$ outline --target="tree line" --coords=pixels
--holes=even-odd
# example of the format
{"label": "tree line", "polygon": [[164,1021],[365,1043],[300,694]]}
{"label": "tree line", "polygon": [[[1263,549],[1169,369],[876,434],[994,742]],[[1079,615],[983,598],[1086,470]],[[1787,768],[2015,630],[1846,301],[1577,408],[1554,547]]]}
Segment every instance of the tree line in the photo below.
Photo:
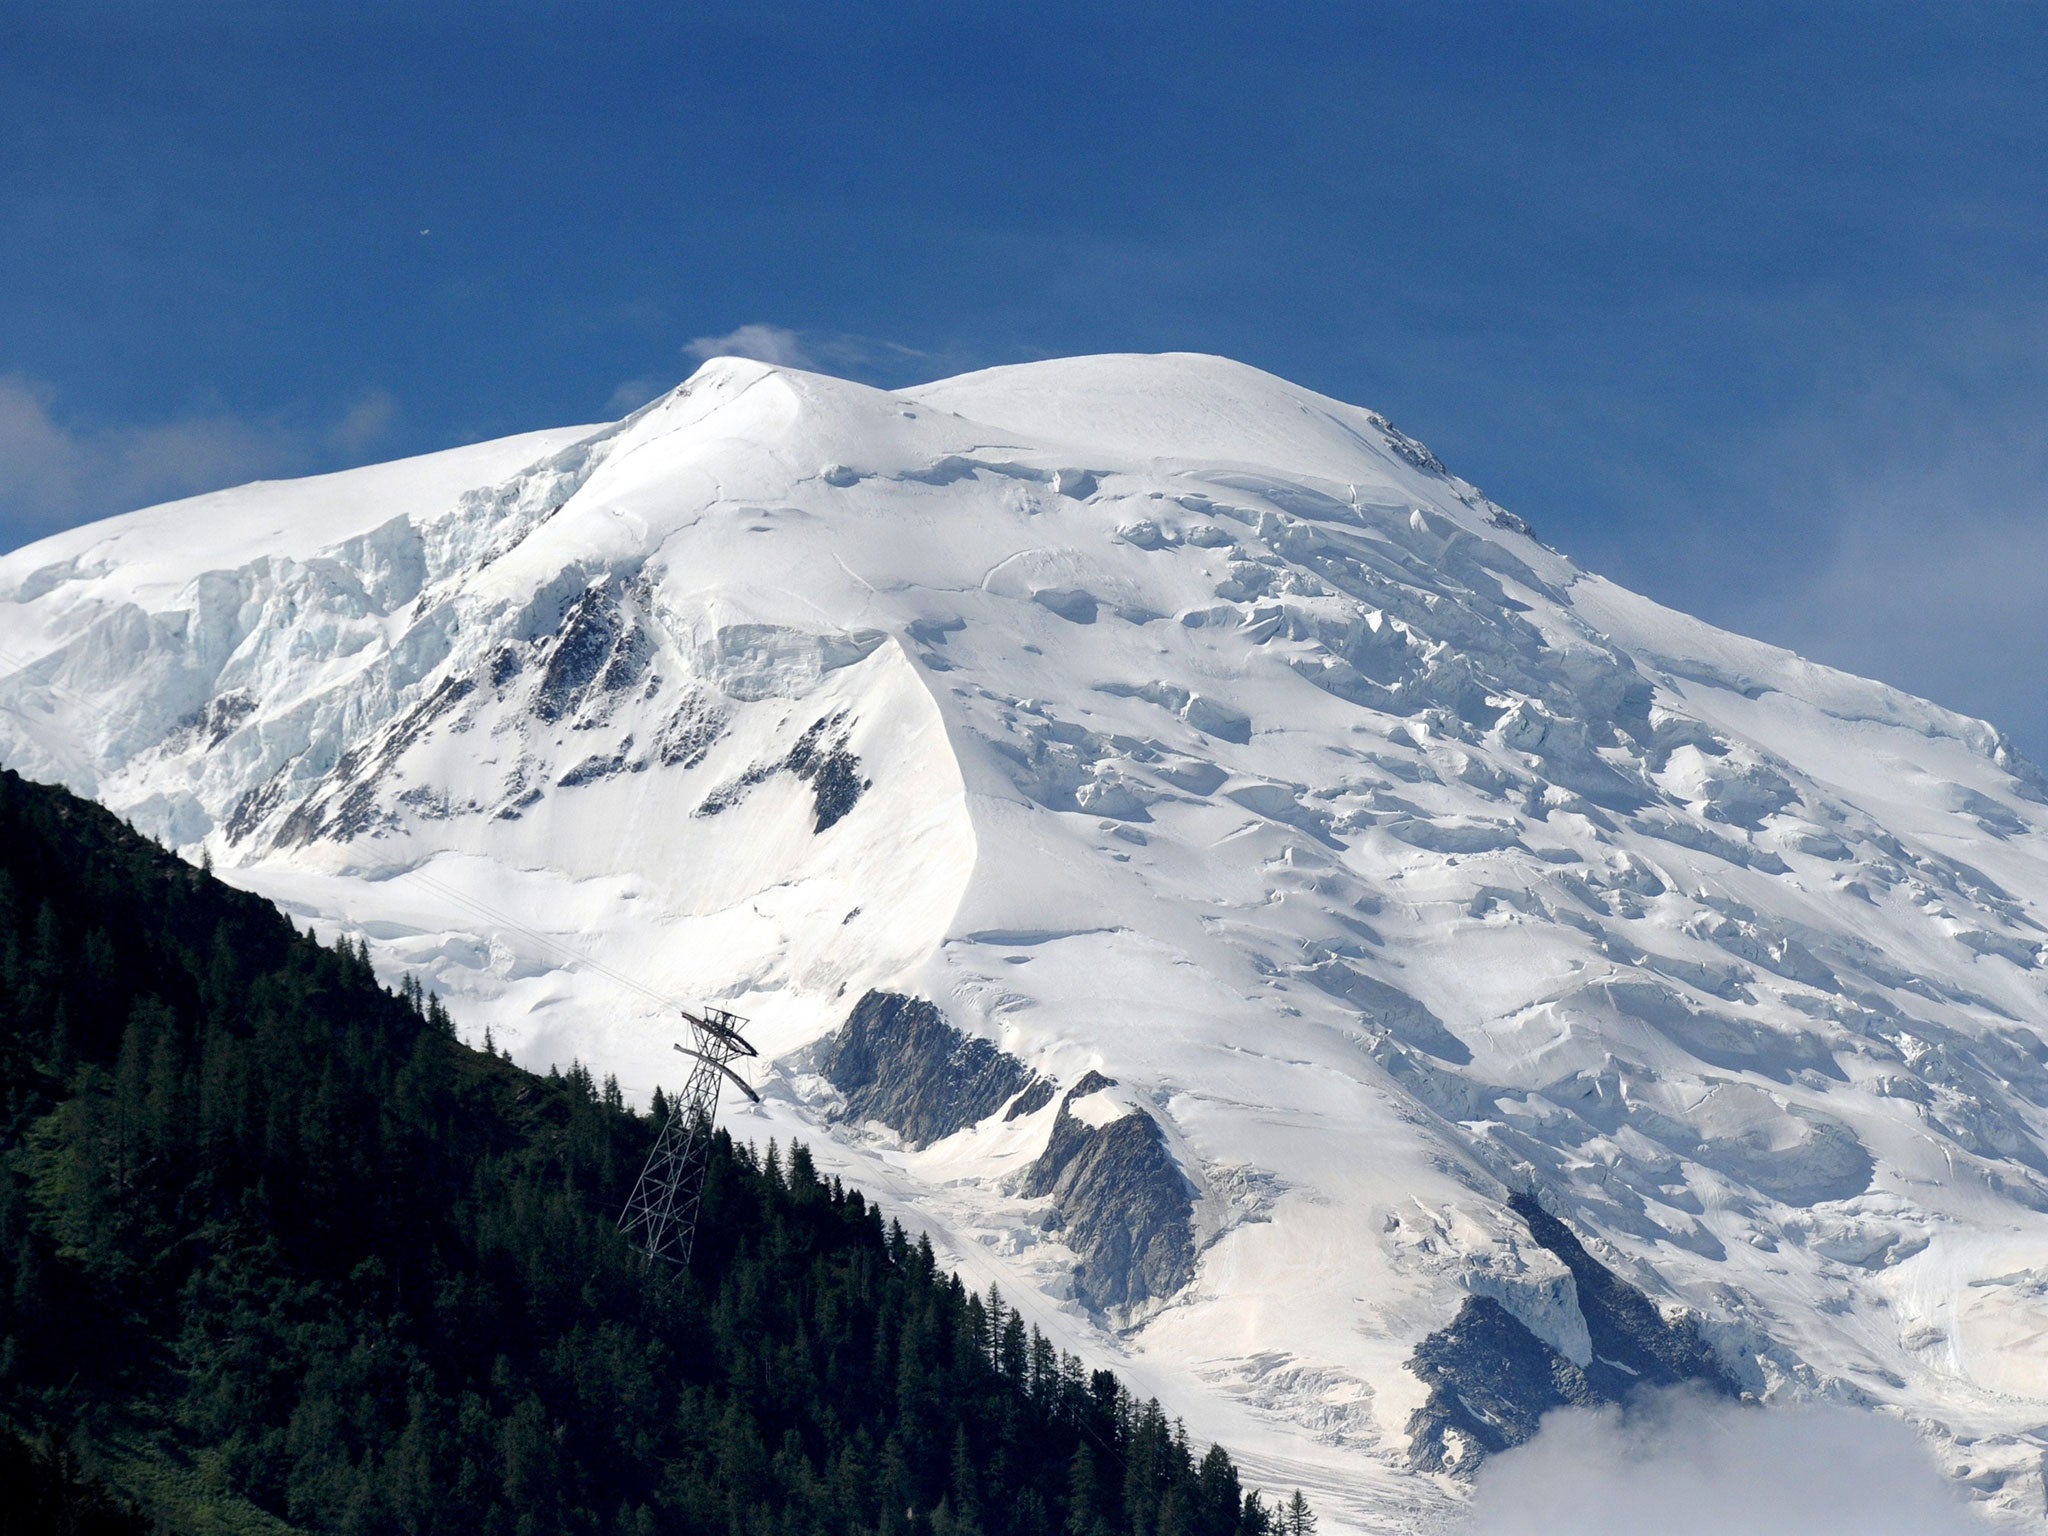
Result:
{"label": "tree line", "polygon": [[408,1536],[631,1536],[676,1530],[734,1536],[1306,1536],[1315,1519],[1298,1495],[1282,1507],[1246,1490],[1223,1448],[1198,1449],[1163,1409],[1057,1349],[994,1292],[975,1294],[857,1191],[820,1176],[807,1150],[713,1140],[699,1240],[688,1272],[648,1264],[614,1224],[657,1126],[580,1066],[541,1076],[457,1040],[445,1009],[411,982],[385,991],[361,946],[319,944],[266,904],[176,860],[96,806],[0,771],[0,1468],[23,1489],[0,1530],[404,1533]]}

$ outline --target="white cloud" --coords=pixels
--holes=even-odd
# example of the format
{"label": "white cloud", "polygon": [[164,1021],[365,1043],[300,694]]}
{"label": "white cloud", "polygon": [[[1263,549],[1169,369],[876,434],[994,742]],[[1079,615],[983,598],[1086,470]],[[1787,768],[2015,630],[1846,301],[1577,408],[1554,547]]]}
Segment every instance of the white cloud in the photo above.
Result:
{"label": "white cloud", "polygon": [[[2048,756],[2048,697],[2039,662],[2048,651],[2048,409],[2048,376],[1994,367],[2004,391],[1880,372],[1829,422],[1806,421],[1770,449],[1782,477],[1765,489],[1760,502],[1786,521],[1803,520],[1822,531],[1809,560],[1752,596],[1735,595],[1718,616],[1821,661],[1885,680],[2010,730],[2030,756]],[[2048,322],[2029,329],[2032,339],[2048,347]]]}
{"label": "white cloud", "polygon": [[683,352],[701,362],[717,356],[743,357],[774,365],[816,371],[818,363],[797,332],[785,327],[759,322],[744,324],[723,335],[696,338],[685,345]]}
{"label": "white cloud", "polygon": [[1882,678],[2013,731],[2032,756],[2048,750],[2048,690],[2040,668],[2048,643],[2048,507],[2031,517],[1993,516],[1970,520],[1875,516],[1843,522],[1831,557],[1817,568],[1796,603],[1760,616],[1774,638],[1822,661]]}
{"label": "white cloud", "polygon": [[1549,1415],[1535,1439],[1483,1466],[1464,1536],[1645,1536],[1841,1536],[1988,1536],[1991,1526],[1968,1508],[1939,1473],[1911,1428],[1896,1420],[1838,1407],[1754,1408],[1670,1393],[1648,1396],[1630,1410],[1569,1410]]}
{"label": "white cloud", "polygon": [[0,376],[0,466],[0,516],[14,513],[16,509],[67,509],[79,499],[82,466],[78,444],[51,420],[40,394],[23,379]]}
{"label": "white cloud", "polygon": [[[756,321],[721,335],[695,338],[682,348],[685,355],[700,362],[719,356],[738,356],[780,366],[830,374],[886,387],[903,382],[907,372],[922,379],[983,364],[974,354],[958,351],[932,353],[898,343],[846,332],[802,331]],[[636,379],[623,384],[613,398],[615,406],[626,392],[640,390],[645,381]],[[632,402],[637,406],[665,386],[657,385]]]}
{"label": "white cloud", "polygon": [[30,378],[0,375],[0,548],[9,548],[79,522],[255,478],[303,472],[336,454],[358,457],[388,432],[396,416],[396,403],[383,391],[366,394],[327,429],[307,429],[272,420],[250,420],[225,411],[198,413],[147,425],[77,428],[64,424],[53,411],[52,392]]}
{"label": "white cloud", "polygon": [[355,453],[366,449],[384,437],[390,430],[397,416],[397,403],[391,395],[381,390],[374,390],[363,397],[347,411],[328,436],[335,446],[349,453]]}
{"label": "white cloud", "polygon": [[648,403],[674,385],[675,381],[665,376],[642,375],[621,382],[613,391],[606,402],[605,411],[613,417],[622,417]]}

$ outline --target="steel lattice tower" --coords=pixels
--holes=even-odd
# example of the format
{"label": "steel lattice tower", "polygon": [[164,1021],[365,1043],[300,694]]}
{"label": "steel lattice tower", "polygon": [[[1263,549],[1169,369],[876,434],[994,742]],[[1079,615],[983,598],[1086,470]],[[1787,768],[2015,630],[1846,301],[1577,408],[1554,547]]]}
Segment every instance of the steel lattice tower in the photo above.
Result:
{"label": "steel lattice tower", "polygon": [[713,1121],[722,1086],[729,1081],[756,1104],[759,1096],[729,1065],[735,1059],[758,1055],[740,1032],[744,1021],[722,1010],[706,1009],[702,1015],[682,1011],[694,1038],[694,1046],[676,1045],[674,1049],[694,1059],[683,1093],[670,1101],[669,1112],[619,1222],[621,1232],[638,1234],[647,1257],[687,1266],[691,1255],[709,1152]]}

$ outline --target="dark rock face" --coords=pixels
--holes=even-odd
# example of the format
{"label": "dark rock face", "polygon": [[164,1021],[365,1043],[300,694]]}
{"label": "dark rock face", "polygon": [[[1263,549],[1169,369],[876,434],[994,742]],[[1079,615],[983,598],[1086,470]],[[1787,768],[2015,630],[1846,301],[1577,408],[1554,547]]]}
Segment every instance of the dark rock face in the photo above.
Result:
{"label": "dark rock face", "polygon": [[289,768],[281,767],[272,777],[242,795],[226,819],[224,826],[225,835],[232,842],[239,842],[253,833],[261,823],[281,802],[287,790],[286,776]]}
{"label": "dark rock face", "polygon": [[798,740],[786,761],[787,769],[811,784],[815,801],[814,832],[822,832],[848,814],[870,783],[860,776],[860,759],[846,748],[844,737],[827,735],[842,725],[844,714],[814,723]]}
{"label": "dark rock face", "polygon": [[[1024,1172],[1022,1193],[1052,1197],[1053,1221],[1079,1259],[1075,1276],[1076,1295],[1097,1312],[1123,1311],[1181,1288],[1194,1273],[1193,1187],[1175,1162],[1157,1122],[1138,1109],[1100,1127],[1073,1116],[1070,1104],[1113,1083],[1091,1071],[1067,1092],[1044,1153]],[[1009,1120],[1045,1107],[1057,1090],[1014,1057],[949,1025],[934,1004],[899,994],[870,991],[820,1053],[818,1068],[847,1100],[849,1116],[888,1124],[912,1146],[926,1145],[1002,1111]]]}
{"label": "dark rock face", "polygon": [[1578,1367],[1541,1340],[1491,1297],[1469,1296],[1451,1324],[1421,1342],[1408,1366],[1432,1391],[1409,1421],[1410,1463],[1422,1470],[1469,1475],[1480,1460],[1532,1438],[1543,1413],[1562,1406],[1589,1406],[1602,1401]]}
{"label": "dark rock face", "polygon": [[[343,752],[328,775],[296,806],[280,827],[275,839],[279,847],[301,846],[323,836],[342,842],[397,826],[397,818],[382,805],[380,797],[385,779],[429,725],[467,698],[476,688],[472,679],[450,676],[372,739]],[[274,803],[283,783],[280,776],[239,803],[229,822],[230,837],[252,829]]]}
{"label": "dark rock face", "polygon": [[702,695],[693,694],[685,698],[661,729],[656,741],[656,752],[661,764],[689,769],[699,765],[724,733],[729,721],[728,713]]}
{"label": "dark rock face", "polygon": [[1689,1314],[1667,1320],[1650,1299],[1593,1258],[1564,1223],[1547,1212],[1532,1194],[1515,1194],[1509,1206],[1527,1223],[1534,1239],[1571,1269],[1594,1355],[1584,1374],[1604,1401],[1619,1401],[1636,1386],[1690,1383],[1727,1397],[1740,1395],[1700,1333],[1697,1320]]}
{"label": "dark rock face", "polygon": [[1049,1104],[1056,1090],[1054,1082],[1040,1077],[1012,1101],[1004,1116],[1006,1122],[1035,1113]]}
{"label": "dark rock face", "polygon": [[[698,816],[714,816],[738,804],[751,789],[785,770],[811,785],[814,799],[814,832],[822,833],[849,813],[871,782],[860,775],[860,758],[848,749],[844,711],[809,726],[783,759],[756,764],[708,796],[692,814]],[[701,751],[683,765],[691,766],[703,756]],[[724,728],[722,715],[717,728]]]}
{"label": "dark rock face", "polygon": [[[644,675],[655,646],[629,610],[630,591],[615,578],[587,588],[567,610],[551,643],[544,647],[545,659],[531,707],[538,718],[552,722],[583,714],[579,725],[593,724],[609,712],[607,697],[623,693]],[[493,678],[507,674],[502,655],[492,663]]]}
{"label": "dark rock face", "polygon": [[1180,1289],[1192,1277],[1195,1257],[1192,1226],[1194,1189],[1174,1160],[1159,1125],[1145,1112],[1135,1109],[1103,1126],[1091,1126],[1071,1113],[1072,1102],[1112,1083],[1092,1071],[1066,1094],[1045,1151],[1026,1172],[1022,1191],[1030,1195],[1050,1195],[1066,1241],[1078,1257],[1074,1288],[1083,1301],[1100,1313],[1129,1308]]}
{"label": "dark rock face", "polygon": [[928,1144],[996,1113],[1009,1099],[1040,1081],[1024,1064],[983,1039],[962,1034],[929,1002],[899,994],[871,991],[857,1003],[844,1026],[827,1044],[819,1062],[820,1071],[845,1097],[852,1117],[877,1120],[897,1131],[912,1147]]}
{"label": "dark rock face", "polygon": [[1533,1239],[1572,1270],[1593,1356],[1583,1369],[1559,1354],[1491,1297],[1469,1297],[1451,1324],[1422,1341],[1408,1365],[1432,1391],[1408,1423],[1412,1466],[1470,1477],[1484,1457],[1520,1444],[1535,1434],[1541,1415],[1557,1407],[1621,1403],[1640,1388],[1689,1385],[1723,1397],[1740,1395],[1689,1314],[1668,1320],[1648,1297],[1591,1256],[1565,1223],[1546,1212],[1532,1194],[1516,1194],[1509,1205],[1528,1225]]}
{"label": "dark rock face", "polygon": [[624,630],[616,601],[603,586],[589,588],[568,611],[546,662],[533,704],[534,712],[544,720],[555,721],[572,710],[580,694],[608,666]]}
{"label": "dark rock face", "polygon": [[193,721],[195,728],[205,735],[208,746],[217,746],[231,735],[256,709],[255,701],[245,690],[234,690],[217,696],[208,702]]}
{"label": "dark rock face", "polygon": [[635,740],[629,735],[610,755],[598,754],[587,758],[565,773],[559,781],[562,788],[571,788],[593,783],[629,770],[629,761]]}

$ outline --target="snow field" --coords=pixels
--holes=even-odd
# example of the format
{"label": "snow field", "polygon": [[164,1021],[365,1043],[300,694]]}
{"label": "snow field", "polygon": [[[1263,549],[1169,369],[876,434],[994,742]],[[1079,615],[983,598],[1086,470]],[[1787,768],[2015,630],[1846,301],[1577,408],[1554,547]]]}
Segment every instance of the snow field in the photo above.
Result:
{"label": "snow field", "polygon": [[[1568,1357],[1587,1348],[1570,1283],[1501,1202],[1533,1184],[1604,1260],[1665,1305],[1695,1308],[1754,1391],[1875,1402],[1914,1417],[1995,1507],[2038,1507],[2048,1393],[2048,1042],[2048,851],[2040,780],[1987,725],[1674,614],[1577,568],[1377,416],[1214,357],[1087,358],[993,370],[896,394],[726,358],[624,421],[137,512],[0,558],[0,760],[95,795],[146,829],[444,993],[463,1027],[538,1066],[580,1058],[642,1097],[675,1077],[673,1002],[715,1002],[751,1019],[766,1105],[732,1112],[741,1134],[798,1136],[1069,1347],[1116,1365],[1348,1528],[1421,1529],[1450,1495],[1405,1469],[1409,1353],[1471,1294],[1492,1296]],[[1073,1300],[1070,1253],[1013,1181],[1043,1146],[1057,1108],[971,1127],[921,1150],[841,1120],[806,1056],[871,987],[917,994],[1065,1088],[1092,1070],[1117,1080],[1077,1115],[1151,1114],[1198,1194],[1195,1279],[1119,1329]]]}

